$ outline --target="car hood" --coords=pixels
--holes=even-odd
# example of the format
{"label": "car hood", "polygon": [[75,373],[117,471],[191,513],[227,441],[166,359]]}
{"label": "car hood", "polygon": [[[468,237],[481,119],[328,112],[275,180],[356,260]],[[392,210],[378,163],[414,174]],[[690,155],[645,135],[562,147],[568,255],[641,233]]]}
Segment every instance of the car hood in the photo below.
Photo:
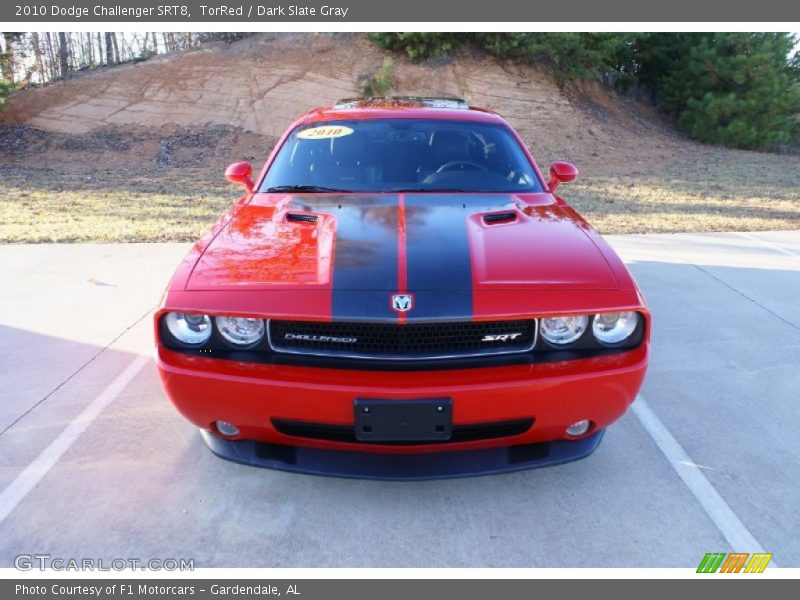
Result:
{"label": "car hood", "polygon": [[295,195],[260,194],[238,211],[207,247],[198,260],[187,283],[187,290],[242,290],[301,288],[324,288],[357,291],[382,291],[469,290],[479,287],[514,289],[565,289],[610,290],[618,287],[613,271],[590,235],[586,223],[546,194],[400,194]]}

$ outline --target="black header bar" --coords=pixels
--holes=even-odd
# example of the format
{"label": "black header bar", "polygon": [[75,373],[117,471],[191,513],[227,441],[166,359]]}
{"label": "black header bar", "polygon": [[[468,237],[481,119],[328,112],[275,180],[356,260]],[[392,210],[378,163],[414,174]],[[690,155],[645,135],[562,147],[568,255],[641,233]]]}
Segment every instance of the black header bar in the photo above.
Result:
{"label": "black header bar", "polygon": [[717,0],[671,0],[667,2],[644,2],[640,0],[562,0],[558,2],[547,0],[441,0],[434,2],[427,0],[380,1],[376,0],[336,0],[290,3],[286,2],[250,1],[179,0],[169,3],[146,0],[118,0],[107,2],[88,0],[13,0],[0,3],[0,20],[7,24],[24,22],[191,22],[254,23],[289,22],[383,22],[490,23],[495,22],[530,23],[535,31],[535,23],[572,22],[600,22],[609,23],[632,22],[751,22],[755,31],[759,22],[787,23],[800,21],[800,3],[783,0],[731,0],[721,3]]}
{"label": "black header bar", "polygon": [[656,600],[707,598],[711,595],[721,595],[732,600],[768,594],[772,597],[795,597],[796,580],[767,578],[749,575],[727,578],[716,575],[699,575],[689,579],[571,580],[472,580],[366,579],[362,580],[340,579],[249,580],[171,579],[77,579],[73,577],[57,579],[0,580],[0,596],[10,600],[148,600],[155,598],[162,600],[395,600],[441,600],[445,598],[464,600],[530,600],[536,598],[595,598],[609,596],[617,598],[646,598]]}

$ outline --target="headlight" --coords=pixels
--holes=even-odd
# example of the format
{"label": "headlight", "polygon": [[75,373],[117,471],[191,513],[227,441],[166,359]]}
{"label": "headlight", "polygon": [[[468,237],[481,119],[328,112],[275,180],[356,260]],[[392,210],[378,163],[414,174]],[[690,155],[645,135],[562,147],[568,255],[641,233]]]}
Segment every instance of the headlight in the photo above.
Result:
{"label": "headlight", "polygon": [[578,339],[586,331],[588,324],[588,317],[584,315],[573,315],[575,316],[543,318],[540,324],[540,331],[545,340],[553,344],[562,345],[568,344]]}
{"label": "headlight", "polygon": [[216,317],[215,320],[217,328],[222,337],[229,342],[237,346],[250,346],[256,344],[264,337],[265,327],[263,319],[232,317]]}
{"label": "headlight", "polygon": [[203,315],[171,312],[166,315],[166,324],[169,331],[177,340],[183,343],[191,345],[198,345],[205,342],[210,338],[212,331],[211,320],[208,315]]}
{"label": "headlight", "polygon": [[638,323],[638,313],[634,312],[621,312],[617,313],[607,313],[595,315],[592,328],[595,338],[602,343],[609,344],[615,344],[623,341],[632,335],[635,330]]}

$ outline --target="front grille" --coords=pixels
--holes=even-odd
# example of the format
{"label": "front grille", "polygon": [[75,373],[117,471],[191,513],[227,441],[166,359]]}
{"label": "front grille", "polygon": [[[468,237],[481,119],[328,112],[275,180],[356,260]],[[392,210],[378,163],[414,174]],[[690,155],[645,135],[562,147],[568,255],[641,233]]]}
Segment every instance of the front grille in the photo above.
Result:
{"label": "front grille", "polygon": [[411,323],[403,325],[390,323],[320,322],[271,320],[268,326],[270,345],[277,352],[323,356],[404,360],[450,358],[529,352],[536,343],[536,320],[524,320],[480,322]]}
{"label": "front grille", "polygon": [[[505,421],[459,425],[454,425],[452,435],[448,440],[428,441],[424,444],[441,443],[451,443],[475,441],[509,437],[525,433],[533,426],[534,418],[525,418]],[[378,444],[384,442],[367,442],[361,441],[356,438],[353,426],[306,422],[281,419],[273,419],[272,423],[276,430],[285,435],[296,437],[340,442]],[[412,442],[390,442],[397,445],[409,444]]]}

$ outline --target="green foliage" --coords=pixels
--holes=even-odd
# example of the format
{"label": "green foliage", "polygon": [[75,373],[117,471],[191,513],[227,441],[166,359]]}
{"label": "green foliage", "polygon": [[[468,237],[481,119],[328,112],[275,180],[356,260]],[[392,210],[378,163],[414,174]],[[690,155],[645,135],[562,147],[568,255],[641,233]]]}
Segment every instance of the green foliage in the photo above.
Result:
{"label": "green foliage", "polygon": [[429,58],[451,54],[468,44],[500,58],[538,64],[559,82],[602,75],[609,70],[617,68],[621,73],[629,69],[631,57],[634,34],[586,33],[375,33],[368,37],[387,49],[405,53],[410,59]]}
{"label": "green foliage", "polygon": [[451,54],[462,46],[468,41],[471,34],[463,33],[435,33],[407,32],[405,33],[374,33],[369,35],[370,39],[383,47],[393,51],[403,52],[411,59],[428,58]]}
{"label": "green foliage", "polygon": [[649,93],[654,103],[675,117],[679,126],[692,137],[701,141],[748,149],[769,149],[800,136],[800,53],[792,53],[797,40],[790,34],[780,33],[382,33],[370,35],[371,39],[390,50],[403,52],[412,59],[451,54],[466,44],[500,58],[538,65],[560,84],[587,78],[597,78],[623,89],[637,86],[640,92]]}
{"label": "green foliage", "polygon": [[791,36],[777,33],[709,33],[705,34],[653,34],[654,39],[643,62],[639,79],[654,91],[656,99],[677,118],[679,126],[692,137],[701,141],[748,149],[771,149],[777,144],[790,140],[797,129],[796,115],[800,112],[800,80],[797,69],[787,61],[795,40]]}
{"label": "green foliage", "polygon": [[0,78],[0,112],[6,104],[7,100],[6,96],[12,91],[13,87],[12,83],[6,79]]}
{"label": "green foliage", "polygon": [[630,34],[584,33],[492,33],[478,34],[476,40],[479,46],[491,54],[503,58],[508,58],[539,65],[560,83],[602,75],[614,68],[624,54],[625,46],[629,41]]}
{"label": "green foliage", "polygon": [[378,69],[372,76],[368,77],[362,88],[362,95],[367,97],[378,96],[384,96],[392,89],[393,83],[393,60],[388,56],[383,58],[381,66]]}

